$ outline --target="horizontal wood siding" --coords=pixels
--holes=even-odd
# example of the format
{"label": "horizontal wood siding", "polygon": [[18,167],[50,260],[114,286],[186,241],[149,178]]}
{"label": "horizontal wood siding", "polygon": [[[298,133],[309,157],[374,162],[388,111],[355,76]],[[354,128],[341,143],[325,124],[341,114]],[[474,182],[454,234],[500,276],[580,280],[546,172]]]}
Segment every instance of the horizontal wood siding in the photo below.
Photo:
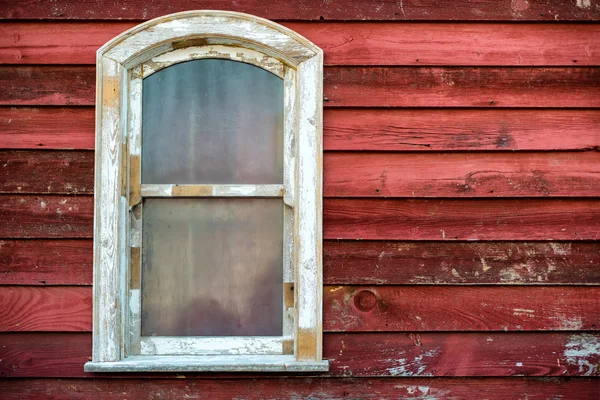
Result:
{"label": "horizontal wood siding", "polygon": [[[598,330],[597,323],[600,318],[600,286],[574,287],[553,286],[532,288],[519,286],[487,288],[482,287],[390,286],[324,286],[323,299],[324,332],[361,332],[380,331],[403,332],[452,331],[534,331],[553,330],[557,331]],[[19,331],[31,331],[92,332],[92,291],[90,287],[70,287],[0,286],[0,301],[8,306],[0,312],[0,332]]]}
{"label": "horizontal wood siding", "polygon": [[[493,68],[477,67],[326,67],[324,71],[324,107],[468,107],[491,108],[521,107],[542,108],[600,108],[600,69],[591,67],[579,67],[575,68],[557,67],[536,68],[532,67]],[[0,69],[0,84],[8,90],[0,91],[0,105],[21,106],[38,106],[42,105],[63,106],[67,105],[88,106],[94,105],[95,93],[95,68],[91,66],[57,66],[53,65],[23,66],[2,65]]]}
{"label": "horizontal wood siding", "polygon": [[490,21],[497,20],[520,21],[600,21],[600,13],[596,0],[576,2],[566,2],[562,0],[526,1],[498,0],[491,2],[474,2],[467,0],[441,0],[431,3],[418,0],[404,0],[400,3],[381,0],[353,0],[350,4],[344,0],[306,0],[297,3],[281,2],[272,2],[266,3],[260,0],[237,1],[233,0],[201,0],[193,2],[186,0],[177,0],[153,3],[139,0],[102,0],[89,3],[76,0],[55,0],[51,7],[41,0],[0,0],[1,19],[26,19],[119,20],[123,19],[136,20],[150,19],[171,13],[193,9],[222,9],[248,13],[275,20],[389,20],[393,21],[410,20],[471,20]]}
{"label": "horizontal wood siding", "polygon": [[[458,25],[439,23],[413,23],[395,24],[366,22],[318,23],[283,22],[284,25],[304,36],[324,50],[324,65],[447,65],[450,57],[453,65],[486,66],[564,66],[597,65],[600,60],[600,25],[563,24],[559,25],[476,23]],[[10,22],[0,25],[0,64],[94,64],[96,49],[112,38],[137,24],[129,22],[78,22],[68,23]]]}
{"label": "horizontal wood siding", "polygon": [[[324,282],[331,285],[481,285],[485,284],[502,285],[564,285],[568,284],[597,285],[600,281],[600,242],[454,242],[348,241],[326,240],[324,244]],[[0,240],[0,285],[92,285],[92,241],[88,239],[36,239]]]}
{"label": "horizontal wood siding", "polygon": [[[435,153],[421,154],[411,153],[338,152],[324,154],[324,197],[460,197],[600,197],[600,152],[588,152],[502,153]],[[0,164],[4,166],[0,172],[0,193],[45,194],[93,194],[94,153],[87,151],[0,151]]]}
{"label": "horizontal wood siding", "polygon": [[484,398],[492,400],[504,399],[509,400],[520,398],[526,393],[529,400],[539,400],[553,398],[571,398],[592,399],[600,390],[600,380],[591,378],[572,378],[568,380],[555,378],[531,378],[515,377],[507,380],[496,378],[383,378],[379,379],[359,378],[300,378],[296,377],[256,379],[246,382],[230,377],[216,380],[212,379],[118,379],[114,380],[100,377],[92,379],[22,379],[6,381],[3,387],[5,400],[37,400],[41,398],[49,400],[63,400],[65,393],[65,388],[69,388],[69,399],[84,400],[97,397],[102,392],[102,398],[107,400],[150,399],[154,397],[172,399],[197,397],[199,393],[211,399],[225,399],[240,398],[252,400],[261,400],[267,398],[280,398],[289,392],[296,398],[309,399],[334,399],[347,398],[366,399],[429,398]]}
{"label": "horizontal wood siding", "polygon": [[362,378],[285,378],[253,379],[247,382],[230,377],[216,380],[210,379],[107,379],[100,377],[92,379],[19,379],[7,381],[4,386],[4,395],[6,400],[36,400],[42,398],[49,400],[64,399],[64,388],[69,388],[70,399],[80,400],[92,398],[102,392],[102,398],[107,400],[150,399],[155,395],[160,398],[193,398],[200,393],[212,399],[223,399],[240,398],[252,400],[261,400],[267,398],[280,398],[289,392],[296,398],[327,399],[352,398],[369,399],[428,398],[483,398],[493,400],[509,400],[521,398],[526,394],[528,400],[543,400],[553,398],[571,398],[592,399],[600,389],[600,380],[591,378],[531,378],[515,377],[507,380],[499,378],[382,378],[378,379]]}
{"label": "horizontal wood siding", "polygon": [[[0,0],[0,309],[0,377],[17,377],[0,382],[2,399],[64,398],[106,399],[207,397],[214,398],[477,398],[504,399],[595,398],[600,391],[600,43],[600,4],[598,0],[390,1],[375,0],[225,1],[54,0]],[[148,18],[190,9],[225,9],[246,12],[275,20],[307,37],[324,50],[324,289],[324,357],[330,361],[330,373],[315,376],[248,374],[128,374],[84,374],[83,365],[91,357],[95,64],[95,51],[107,40]]]}
{"label": "horizontal wood siding", "polygon": [[[600,340],[600,333],[568,332],[429,332],[425,333],[324,333],[323,357],[330,360],[330,370],[325,376],[382,377],[435,377],[462,376],[466,377],[552,376],[563,377],[578,376],[599,376],[597,365],[600,360],[600,355],[596,349]],[[123,374],[96,374],[84,373],[81,367],[90,358],[92,341],[90,333],[17,332],[13,333],[0,333],[0,339],[3,345],[0,349],[0,377],[109,377],[122,378]],[[231,377],[231,374],[209,375],[200,373],[200,377]],[[184,375],[162,374],[168,377],[175,378]],[[195,377],[193,373],[185,373],[185,377]],[[160,378],[161,374],[151,374],[155,378]]]}
{"label": "horizontal wood siding", "polygon": [[[349,109],[325,109],[324,114],[324,150],[414,151],[471,151],[592,150],[600,148],[600,137],[597,133],[597,128],[600,124],[600,110],[562,109],[406,109],[353,108]],[[94,149],[94,111],[92,107],[0,107],[0,147],[14,149]]]}

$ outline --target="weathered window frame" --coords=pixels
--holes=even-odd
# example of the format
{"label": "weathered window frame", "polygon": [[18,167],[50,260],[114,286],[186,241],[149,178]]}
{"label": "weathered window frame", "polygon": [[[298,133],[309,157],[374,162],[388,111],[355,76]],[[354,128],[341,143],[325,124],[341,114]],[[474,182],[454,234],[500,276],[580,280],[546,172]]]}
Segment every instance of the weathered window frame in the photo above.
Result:
{"label": "weathered window frame", "polygon": [[[271,21],[245,14],[221,11],[191,11],[161,17],[140,25],[118,36],[99,49],[97,57],[97,100],[94,248],[94,308],[92,361],[84,366],[88,372],[185,371],[328,371],[328,362],[322,359],[322,233],[321,225],[322,194],[322,51],[303,37]],[[160,339],[141,342],[139,330],[139,274],[140,243],[138,206],[142,197],[173,197],[177,196],[283,197],[286,207],[284,237],[289,245],[284,248],[284,302],[289,315],[281,338],[198,338]],[[140,185],[141,127],[141,86],[145,76],[175,63],[198,58],[226,58],[259,66],[284,79],[284,185]],[[140,351],[141,347],[158,346],[164,350]]]}

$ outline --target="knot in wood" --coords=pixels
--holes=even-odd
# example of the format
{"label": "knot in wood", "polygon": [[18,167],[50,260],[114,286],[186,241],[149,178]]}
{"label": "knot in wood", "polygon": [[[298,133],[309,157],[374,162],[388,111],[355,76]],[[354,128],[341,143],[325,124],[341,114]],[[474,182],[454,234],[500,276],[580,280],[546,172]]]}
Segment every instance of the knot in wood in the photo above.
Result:
{"label": "knot in wood", "polygon": [[362,312],[368,312],[372,310],[376,305],[377,301],[377,297],[372,291],[366,290],[362,290],[355,294],[354,299],[354,304],[357,309]]}

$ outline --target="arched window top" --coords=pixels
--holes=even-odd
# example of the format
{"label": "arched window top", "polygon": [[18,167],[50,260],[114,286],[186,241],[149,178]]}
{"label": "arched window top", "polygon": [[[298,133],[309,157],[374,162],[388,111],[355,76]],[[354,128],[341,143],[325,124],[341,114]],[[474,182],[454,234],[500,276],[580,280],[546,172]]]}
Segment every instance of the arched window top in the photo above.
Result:
{"label": "arched window top", "polygon": [[[328,371],[328,361],[322,359],[322,170],[323,52],[312,43],[286,27],[252,15],[224,11],[189,11],[161,17],[144,23],[114,38],[97,51],[97,71],[94,251],[94,339],[92,360],[84,368],[89,372],[196,371]],[[168,323],[145,326],[144,312],[151,316],[177,315],[171,310],[183,310],[181,321],[201,320],[187,311],[197,309],[162,302],[161,291],[152,283],[168,281],[145,272],[163,266],[196,264],[184,260],[210,260],[209,255],[226,248],[216,242],[217,236],[241,244],[220,258],[239,261],[206,261],[204,265],[238,266],[247,272],[264,266],[272,280],[249,279],[246,273],[230,273],[234,295],[224,295],[223,304],[248,303],[240,292],[272,293],[261,305],[275,309],[258,314],[278,317],[262,323],[249,312],[237,313],[226,321],[244,317],[256,327],[269,331],[239,331],[236,335],[206,336],[190,324]],[[166,236],[170,241],[152,241],[171,220],[191,221],[195,225]],[[173,282],[185,282],[194,301],[203,279],[176,275]],[[201,241],[205,246],[195,245],[198,234],[219,228],[222,233]],[[185,336],[173,336],[162,328],[182,325]],[[237,228],[227,232],[227,226],[254,227],[252,233]],[[239,249],[264,257],[256,262]],[[179,262],[163,249],[177,252]],[[165,290],[182,297],[183,290]]]}
{"label": "arched window top", "polygon": [[108,58],[117,62],[127,69],[138,64],[145,62],[158,55],[182,48],[210,45],[231,45],[258,51],[279,60],[292,67],[296,67],[303,62],[316,56],[322,56],[322,51],[307,39],[283,26],[268,20],[247,14],[235,12],[206,10],[199,10],[172,14],[143,23],[114,38],[98,50],[98,58]]}

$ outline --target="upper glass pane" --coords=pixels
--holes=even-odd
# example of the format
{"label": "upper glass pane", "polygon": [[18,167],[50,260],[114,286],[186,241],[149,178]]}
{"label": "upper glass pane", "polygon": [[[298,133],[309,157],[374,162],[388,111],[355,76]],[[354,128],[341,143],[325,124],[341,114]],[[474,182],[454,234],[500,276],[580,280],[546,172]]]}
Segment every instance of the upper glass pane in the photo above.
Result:
{"label": "upper glass pane", "polygon": [[142,184],[280,184],[283,180],[283,80],[270,72],[250,64],[220,59],[200,59],[172,65],[153,74],[143,80],[142,171]]}

